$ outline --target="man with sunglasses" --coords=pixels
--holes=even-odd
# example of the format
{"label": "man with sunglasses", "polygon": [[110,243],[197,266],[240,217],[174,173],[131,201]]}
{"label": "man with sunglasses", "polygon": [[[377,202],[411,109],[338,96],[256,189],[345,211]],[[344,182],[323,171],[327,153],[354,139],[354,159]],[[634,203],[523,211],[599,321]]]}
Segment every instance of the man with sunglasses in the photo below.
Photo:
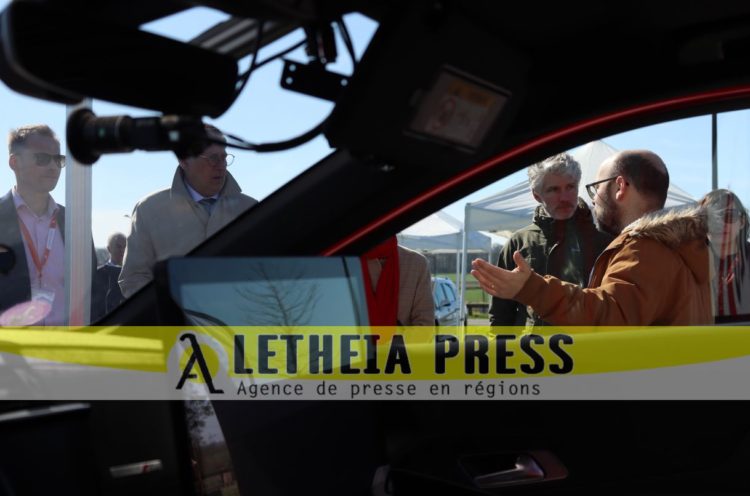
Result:
{"label": "man with sunglasses", "polygon": [[153,267],[156,262],[171,257],[184,255],[218,231],[258,201],[241,193],[241,187],[226,169],[234,161],[234,155],[227,154],[222,133],[214,127],[206,125],[207,133],[212,142],[198,155],[180,160],[170,188],[151,194],[137,203],[133,211],[131,232],[127,240],[127,246],[119,283],[124,297],[130,296],[153,279]]}
{"label": "man with sunglasses", "polygon": [[601,164],[596,182],[587,185],[587,189],[594,202],[595,219],[602,230],[617,236],[597,259],[587,288],[564,282],[554,277],[535,274],[518,251],[514,253],[515,270],[504,270],[481,260],[474,260],[472,272],[484,290],[495,296],[512,299],[531,307],[547,321],[556,325],[707,325],[713,323],[706,221],[698,207],[675,211],[663,211],[669,184],[668,170],[660,157],[648,150],[622,151]]}
{"label": "man with sunglasses", "polygon": [[0,244],[9,248],[15,253],[16,263],[8,273],[0,276],[0,312],[20,303],[29,302],[44,306],[46,317],[35,323],[39,325],[61,325],[66,324],[64,288],[64,207],[57,204],[49,193],[56,187],[66,158],[60,154],[60,144],[54,132],[46,125],[28,125],[11,131],[8,136],[9,164],[16,177],[16,184],[9,193],[0,199]]}

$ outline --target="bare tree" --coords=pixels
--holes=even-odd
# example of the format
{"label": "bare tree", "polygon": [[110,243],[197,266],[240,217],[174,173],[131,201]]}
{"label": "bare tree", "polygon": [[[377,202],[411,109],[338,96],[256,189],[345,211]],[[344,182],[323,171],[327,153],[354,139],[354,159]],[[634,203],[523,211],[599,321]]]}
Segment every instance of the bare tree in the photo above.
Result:
{"label": "bare tree", "polygon": [[310,323],[314,309],[321,297],[317,284],[306,280],[303,266],[288,277],[283,279],[270,275],[266,264],[259,264],[253,269],[254,273],[248,279],[254,281],[251,286],[244,285],[236,288],[237,294],[246,302],[252,302],[249,306],[251,312],[244,312],[247,316],[247,321],[250,325],[267,326],[304,326]]}

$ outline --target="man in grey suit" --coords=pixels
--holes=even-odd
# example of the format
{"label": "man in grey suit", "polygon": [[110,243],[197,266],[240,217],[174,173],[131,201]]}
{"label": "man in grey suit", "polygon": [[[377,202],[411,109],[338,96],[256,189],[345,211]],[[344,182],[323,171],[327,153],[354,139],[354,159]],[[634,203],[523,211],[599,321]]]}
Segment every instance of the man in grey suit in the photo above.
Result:
{"label": "man in grey suit", "polygon": [[9,165],[16,177],[16,184],[0,201],[0,244],[11,250],[15,256],[15,264],[6,274],[0,273],[0,312],[17,304],[34,300],[46,308],[46,318],[33,323],[44,325],[62,325],[66,323],[64,286],[64,207],[56,203],[50,193],[56,186],[66,159],[60,153],[60,144],[54,132],[48,126],[39,124],[20,127],[11,131],[8,138],[9,156]]}

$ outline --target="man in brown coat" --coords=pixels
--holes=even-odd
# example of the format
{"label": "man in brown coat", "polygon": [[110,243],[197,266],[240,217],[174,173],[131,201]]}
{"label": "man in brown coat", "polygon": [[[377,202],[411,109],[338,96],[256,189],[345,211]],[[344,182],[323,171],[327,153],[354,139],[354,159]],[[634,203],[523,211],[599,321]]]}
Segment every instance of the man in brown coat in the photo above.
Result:
{"label": "man in brown coat", "polygon": [[508,271],[479,260],[474,260],[472,273],[485,291],[497,297],[513,299],[531,307],[547,321],[556,325],[697,325],[713,323],[710,287],[706,221],[697,208],[673,212],[660,211],[665,203],[669,181],[667,168],[657,155],[648,150],[622,151],[601,164],[596,182],[587,185],[587,189],[594,202],[594,213],[599,228],[617,236],[604,251],[595,264],[588,287],[584,289],[550,276],[542,277],[531,270],[519,252],[514,253],[516,269]]}

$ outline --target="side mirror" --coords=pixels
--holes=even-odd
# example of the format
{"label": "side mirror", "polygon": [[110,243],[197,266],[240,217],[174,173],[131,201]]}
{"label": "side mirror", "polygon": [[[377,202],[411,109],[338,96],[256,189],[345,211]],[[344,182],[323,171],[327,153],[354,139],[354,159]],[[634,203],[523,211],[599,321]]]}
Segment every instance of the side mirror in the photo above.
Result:
{"label": "side mirror", "polygon": [[66,104],[77,103],[86,96],[172,114],[220,116],[233,103],[238,75],[237,62],[230,57],[139,30],[137,26],[129,26],[92,15],[95,5],[86,2],[12,1],[0,16],[0,35],[3,39],[0,54],[0,78],[13,90],[31,96]]}

